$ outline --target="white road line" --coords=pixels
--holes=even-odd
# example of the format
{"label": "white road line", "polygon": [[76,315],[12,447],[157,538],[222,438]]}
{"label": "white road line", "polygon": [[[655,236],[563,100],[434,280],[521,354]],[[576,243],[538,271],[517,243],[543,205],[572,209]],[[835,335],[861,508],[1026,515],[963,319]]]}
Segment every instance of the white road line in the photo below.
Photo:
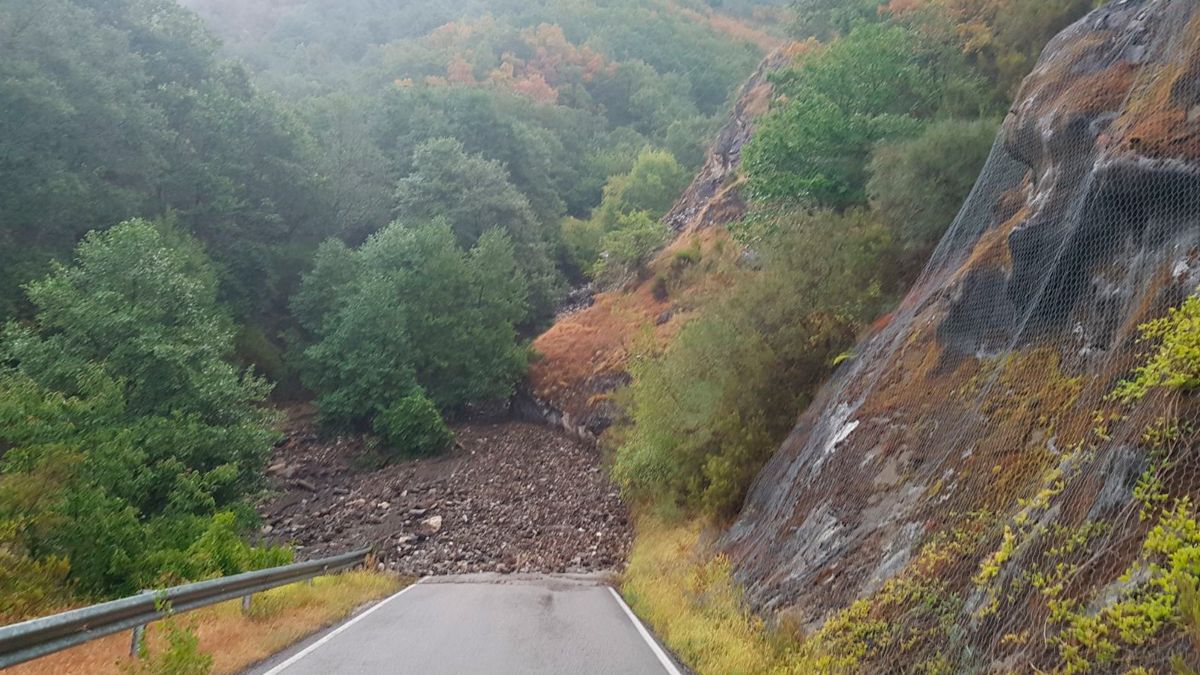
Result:
{"label": "white road line", "polygon": [[393,600],[399,597],[426,579],[422,578],[416,582],[378,603],[335,629],[304,649],[262,675],[278,675],[291,666],[329,641],[333,638]]}
{"label": "white road line", "polygon": [[607,588],[627,616],[637,629],[641,636],[651,649],[668,674],[672,675],[682,675],[681,671],[677,668],[675,664],[628,606],[620,595],[613,587]]}

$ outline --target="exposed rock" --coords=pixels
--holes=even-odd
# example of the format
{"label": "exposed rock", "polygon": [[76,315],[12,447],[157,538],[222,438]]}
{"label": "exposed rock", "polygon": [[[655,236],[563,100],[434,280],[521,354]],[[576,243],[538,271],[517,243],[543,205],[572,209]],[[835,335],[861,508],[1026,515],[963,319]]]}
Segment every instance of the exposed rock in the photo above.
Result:
{"label": "exposed rock", "polygon": [[[1059,630],[1037,581],[1066,568],[1071,574],[1057,594],[1092,612],[1131,588],[1119,577],[1134,565],[1149,525],[1140,521],[1133,491],[1151,453],[1142,433],[1165,411],[1161,398],[1130,409],[1115,405],[1109,394],[1147,353],[1137,339],[1137,325],[1163,315],[1196,289],[1200,250],[1200,116],[1193,113],[1200,86],[1200,20],[1194,0],[1127,0],[1096,10],[1051,42],[1018,96],[979,184],[916,285],[888,323],[855,350],[856,356],[818,396],[785,444],[757,478],[740,518],[722,540],[753,605],[813,630],[855,603],[863,615],[921,639],[855,668],[862,672],[910,672],[936,654],[949,671],[1049,671],[1061,665],[1052,640]],[[879,600],[889,581],[933,583],[938,593],[922,600],[940,611],[934,623],[914,600]],[[1180,642],[1168,636],[1109,666],[1124,673],[1137,664],[1161,669]],[[1177,495],[1200,491],[1193,472],[1172,477]],[[1190,421],[1200,417],[1196,397],[1187,397],[1173,410]]]}

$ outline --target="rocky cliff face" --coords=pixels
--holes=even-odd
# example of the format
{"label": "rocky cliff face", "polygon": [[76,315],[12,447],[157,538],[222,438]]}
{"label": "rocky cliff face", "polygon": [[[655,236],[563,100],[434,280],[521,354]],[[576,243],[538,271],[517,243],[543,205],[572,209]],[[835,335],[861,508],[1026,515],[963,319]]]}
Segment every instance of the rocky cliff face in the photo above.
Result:
{"label": "rocky cliff face", "polygon": [[924,273],[887,326],[866,341],[814,404],[758,480],[725,544],[757,609],[788,616],[810,634],[806,648],[829,657],[824,663],[855,672],[911,671],[921,667],[949,671],[1120,670],[1137,665],[1164,670],[1173,654],[1191,654],[1178,614],[1180,582],[1200,572],[1193,504],[1200,491],[1196,396],[1158,392],[1135,404],[1120,403],[1111,394],[1154,346],[1138,340],[1137,326],[1177,306],[1200,285],[1200,18],[1195,0],[1120,0],[1095,11],[1052,41],[1016,99],[984,175]]}
{"label": "rocky cliff face", "polygon": [[698,175],[663,220],[677,233],[675,240],[651,264],[645,279],[624,289],[598,294],[589,306],[561,318],[532,345],[539,356],[531,368],[528,390],[521,403],[528,416],[549,419],[582,437],[595,438],[610,425],[617,411],[610,394],[630,381],[625,367],[631,350],[647,329],[660,341],[670,340],[685,319],[690,294],[701,289],[679,289],[668,297],[654,291],[655,275],[669,267],[676,251],[699,246],[707,255],[716,241],[726,236],[722,226],[743,216],[746,208],[739,191],[743,180],[740,172],[741,150],[752,134],[755,120],[768,109],[772,91],[768,75],[791,61],[796,45],[780,48],[765,59],[740,91],[733,110],[712,146]]}

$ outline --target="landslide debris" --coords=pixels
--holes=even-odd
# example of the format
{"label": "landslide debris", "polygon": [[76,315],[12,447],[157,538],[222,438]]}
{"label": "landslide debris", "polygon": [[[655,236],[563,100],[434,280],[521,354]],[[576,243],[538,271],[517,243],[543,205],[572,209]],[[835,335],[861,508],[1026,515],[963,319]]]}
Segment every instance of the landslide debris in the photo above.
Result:
{"label": "landslide debris", "polygon": [[291,411],[283,442],[274,451],[268,471],[272,492],[259,506],[264,540],[295,545],[299,558],[312,559],[372,545],[383,567],[416,576],[482,572],[562,573],[608,570],[623,565],[632,535],[630,518],[617,489],[605,476],[597,449],[550,427],[512,421],[469,423],[456,427],[457,446],[444,456],[407,460],[373,470],[361,468],[371,458],[361,437],[322,438],[313,425],[311,411]]}

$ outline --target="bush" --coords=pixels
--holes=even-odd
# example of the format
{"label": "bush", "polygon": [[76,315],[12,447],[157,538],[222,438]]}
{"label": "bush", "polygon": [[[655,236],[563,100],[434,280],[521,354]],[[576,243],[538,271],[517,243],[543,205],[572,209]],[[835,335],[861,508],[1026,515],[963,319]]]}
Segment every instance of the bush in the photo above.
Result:
{"label": "bush", "polygon": [[444,422],[435,405],[427,398],[421,395],[411,395],[401,399],[378,415],[373,422],[374,430],[393,452],[411,455],[429,455],[438,453],[448,448],[453,441],[453,434]]}
{"label": "bush", "polygon": [[155,576],[141,579],[143,587],[172,585],[186,581],[224,576],[252,570],[263,569],[289,564],[294,560],[292,552],[287,549],[276,547],[259,548],[250,546],[241,538],[237,515],[228,511],[217,514],[205,522],[205,530],[186,549],[165,551],[149,557],[151,564],[147,567]]}
{"label": "bush", "polygon": [[1167,316],[1147,322],[1139,327],[1141,341],[1159,343],[1146,362],[1136,368],[1132,378],[1120,383],[1112,397],[1128,403],[1140,400],[1156,389],[1191,391],[1200,388],[1200,296],[1194,295],[1188,297],[1180,307],[1172,309]]}
{"label": "bush", "polygon": [[670,235],[670,230],[663,224],[653,219],[647,212],[640,211],[632,214],[621,216],[618,222],[617,228],[605,235],[603,242],[604,253],[594,269],[594,279],[603,286],[613,286],[640,275],[655,253],[665,245]]}
{"label": "bush", "polygon": [[[0,597],[4,597],[4,603],[0,610],[0,623],[7,625],[48,613],[68,604],[67,579],[69,564],[65,558],[53,556],[38,560],[8,550],[6,546],[0,544]],[[11,531],[7,533],[0,533],[0,541],[10,541],[16,533]]]}
{"label": "bush", "polygon": [[873,207],[893,230],[904,247],[926,252],[937,243],[954,219],[974,185],[992,147],[998,124],[991,120],[947,120],[932,124],[918,137],[908,140],[884,143],[875,149],[870,166],[871,177],[866,187]]}
{"label": "bush", "polygon": [[747,271],[727,295],[708,304],[664,352],[631,359],[633,382],[625,394],[630,421],[616,430],[620,441],[613,473],[627,495],[637,500],[723,517],[736,513],[754,476],[793,426],[800,411],[829,374],[836,356],[852,345],[863,326],[881,307],[878,258],[891,246],[886,230],[860,211],[842,215],[822,212],[791,216],[763,239],[764,265],[761,271]]}
{"label": "bush", "polygon": [[198,634],[194,626],[182,624],[164,603],[163,610],[168,612],[168,616],[160,622],[159,626],[164,635],[166,643],[161,651],[152,649],[149,641],[143,640],[136,659],[123,665],[122,671],[128,675],[208,675],[213,672],[214,656],[200,649]]}
{"label": "bush", "polygon": [[[669,152],[646,149],[640,154],[629,173],[611,177],[605,185],[603,200],[586,222],[568,218],[563,225],[563,236],[572,258],[581,269],[591,269],[595,275],[610,274],[609,283],[637,267],[636,259],[644,246],[659,247],[666,236],[651,235],[653,228],[647,223],[660,219],[669,209],[690,180],[688,173]],[[616,256],[615,268],[607,266],[607,259]],[[632,269],[626,264],[633,262]]]}
{"label": "bush", "polygon": [[580,275],[590,272],[600,258],[603,251],[604,230],[601,224],[594,220],[583,220],[575,218],[568,218],[563,221],[562,228],[562,235],[571,266],[575,272]]}

